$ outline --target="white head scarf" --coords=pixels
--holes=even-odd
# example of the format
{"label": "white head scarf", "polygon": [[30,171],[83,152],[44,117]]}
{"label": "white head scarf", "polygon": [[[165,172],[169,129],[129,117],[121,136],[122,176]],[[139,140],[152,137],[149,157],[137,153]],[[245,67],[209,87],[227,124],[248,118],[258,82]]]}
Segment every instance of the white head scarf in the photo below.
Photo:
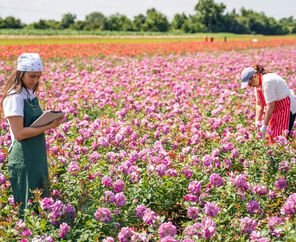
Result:
{"label": "white head scarf", "polygon": [[42,62],[38,53],[23,53],[18,57],[17,66],[17,70],[20,71],[42,71],[43,67],[42,66]]}

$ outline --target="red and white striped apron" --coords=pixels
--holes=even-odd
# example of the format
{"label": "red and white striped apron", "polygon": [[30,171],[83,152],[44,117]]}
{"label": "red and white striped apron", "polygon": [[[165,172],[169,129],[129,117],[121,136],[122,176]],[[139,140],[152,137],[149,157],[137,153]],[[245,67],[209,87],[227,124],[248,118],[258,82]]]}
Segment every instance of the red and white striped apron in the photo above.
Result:
{"label": "red and white striped apron", "polygon": [[[270,143],[274,143],[274,138],[280,135],[282,135],[284,130],[288,130],[289,128],[290,108],[290,100],[289,96],[281,100],[275,101],[275,105],[274,108],[268,127],[272,132],[272,133],[268,135],[269,141]],[[264,96],[262,91],[262,74],[260,74],[260,79],[259,77],[260,82],[260,86],[261,88],[257,88],[257,96],[263,107],[267,105],[266,104]]]}

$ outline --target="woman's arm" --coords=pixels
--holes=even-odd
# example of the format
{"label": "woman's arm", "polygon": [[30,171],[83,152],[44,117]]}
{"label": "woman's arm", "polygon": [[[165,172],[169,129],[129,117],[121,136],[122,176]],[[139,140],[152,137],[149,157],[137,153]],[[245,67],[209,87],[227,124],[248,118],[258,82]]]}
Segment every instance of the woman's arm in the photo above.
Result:
{"label": "woman's arm", "polygon": [[268,103],[267,105],[266,116],[265,114],[264,125],[267,126],[268,126],[270,120],[274,109],[275,104],[275,100],[274,102]]}
{"label": "woman's arm", "polygon": [[256,115],[255,120],[256,122],[260,122],[262,120],[263,112],[264,108],[260,101],[258,101],[260,100],[256,101]]}
{"label": "woman's arm", "polygon": [[23,126],[23,117],[21,116],[10,116],[12,117],[8,117],[8,118],[11,128],[16,140],[22,140],[33,137],[39,135],[43,133],[47,130],[49,129],[58,127],[60,125],[63,118],[62,118],[55,120],[49,124],[48,125],[36,128],[26,127]]}

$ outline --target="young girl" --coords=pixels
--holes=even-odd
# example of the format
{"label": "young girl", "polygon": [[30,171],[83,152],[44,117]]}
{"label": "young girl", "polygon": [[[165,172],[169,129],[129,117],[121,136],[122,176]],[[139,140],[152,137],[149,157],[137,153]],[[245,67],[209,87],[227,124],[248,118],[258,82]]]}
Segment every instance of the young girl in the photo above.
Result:
{"label": "young girl", "polygon": [[42,63],[38,53],[24,53],[18,57],[17,68],[7,82],[1,102],[1,108],[3,106],[4,116],[8,121],[10,128],[10,132],[12,140],[12,144],[9,150],[8,161],[8,165],[9,179],[11,184],[15,203],[21,204],[20,211],[23,214],[23,209],[27,207],[28,201],[31,195],[31,190],[38,189],[42,189],[44,196],[48,196],[49,192],[48,169],[47,162],[46,145],[44,132],[49,129],[58,127],[61,123],[62,118],[54,121],[46,126],[35,128],[29,127],[42,113],[37,97],[34,94],[39,85],[39,80],[42,74]]}

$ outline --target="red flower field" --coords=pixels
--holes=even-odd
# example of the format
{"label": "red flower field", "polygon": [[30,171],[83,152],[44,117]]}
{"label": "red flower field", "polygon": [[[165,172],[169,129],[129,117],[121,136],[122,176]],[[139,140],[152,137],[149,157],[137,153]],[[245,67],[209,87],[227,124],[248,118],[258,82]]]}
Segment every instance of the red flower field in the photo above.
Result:
{"label": "red flower field", "polygon": [[288,39],[269,39],[259,40],[257,43],[250,40],[232,40],[227,42],[221,41],[211,42],[197,41],[162,43],[144,43],[96,44],[52,44],[30,45],[6,45],[0,46],[0,59],[9,59],[14,58],[24,52],[39,52],[44,59],[63,57],[71,58],[75,57],[106,56],[127,56],[163,54],[171,54],[190,53],[206,51],[221,50],[234,50],[255,48],[274,47],[288,45],[296,45],[296,39]]}

